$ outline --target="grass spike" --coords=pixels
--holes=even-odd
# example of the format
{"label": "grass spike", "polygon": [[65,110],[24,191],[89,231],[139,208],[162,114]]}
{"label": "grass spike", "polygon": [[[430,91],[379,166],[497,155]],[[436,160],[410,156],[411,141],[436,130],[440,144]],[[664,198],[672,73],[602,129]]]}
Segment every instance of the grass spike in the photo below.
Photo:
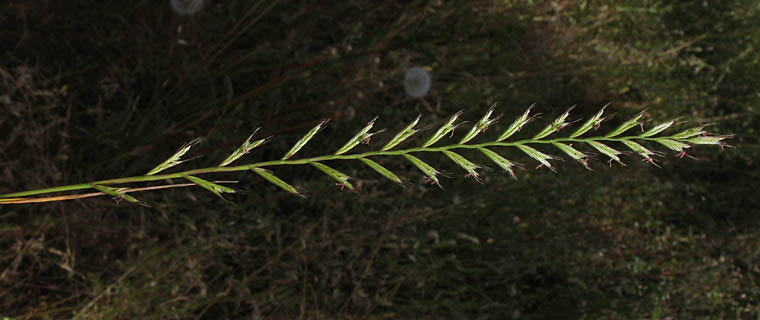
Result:
{"label": "grass spike", "polygon": [[568,137],[575,138],[582,135],[587,132],[593,128],[598,129],[601,124],[605,119],[602,116],[605,110],[609,105],[609,103],[604,106],[595,115],[590,118],[585,122],[575,131]]}
{"label": "grass spike", "polygon": [[378,117],[375,117],[361,130],[351,139],[333,154],[339,155],[347,152],[354,148],[357,144],[363,143],[367,144],[372,136],[380,132],[380,131],[373,133],[369,133],[374,124]]}
{"label": "grass spike", "polygon": [[117,202],[121,200],[126,200],[129,202],[134,203],[148,207],[147,203],[139,200],[127,194],[123,190],[126,188],[117,188],[100,185],[94,184],[93,183],[92,187],[97,190],[112,196],[116,199]]}
{"label": "grass spike", "polygon": [[612,160],[614,160],[622,165],[624,165],[619,157],[620,154],[622,154],[621,152],[610,147],[600,142],[596,141],[588,141],[587,143],[601,153],[605,154],[607,156]]}
{"label": "grass spike", "polygon": [[191,182],[211,192],[226,202],[231,203],[225,199],[222,195],[224,193],[237,193],[234,189],[221,185],[211,182],[201,178],[186,174],[183,174],[182,177]]}
{"label": "grass spike", "polygon": [[89,194],[73,194],[49,197],[30,197],[40,195],[78,190],[93,189],[132,202],[145,204],[126,194],[127,190],[146,189],[142,188],[118,188],[113,185],[182,178],[206,189],[223,199],[223,193],[238,193],[234,189],[197,177],[198,175],[251,170],[268,181],[292,194],[304,196],[299,190],[275,176],[264,167],[309,164],[338,181],[339,185],[354,190],[350,177],[328,166],[324,162],[340,160],[358,160],[393,182],[403,185],[403,180],[389,170],[369,158],[377,156],[403,157],[423,173],[428,181],[441,187],[438,177],[440,172],[413,154],[427,152],[442,153],[479,181],[478,166],[460,153],[475,148],[515,178],[513,169],[516,165],[491,149],[496,148],[515,148],[553,171],[557,170],[550,161],[560,158],[538,151],[535,146],[550,144],[588,168],[588,156],[573,145],[587,145],[610,158],[610,163],[615,160],[622,165],[621,152],[609,145],[621,144],[640,155],[644,161],[657,165],[651,157],[657,153],[643,146],[640,142],[653,141],[671,150],[678,152],[677,157],[686,157],[686,149],[698,145],[713,145],[723,148],[728,146],[725,141],[734,135],[716,135],[708,133],[702,125],[669,135],[662,134],[672,126],[676,120],[669,121],[635,135],[620,135],[641,123],[643,112],[624,122],[615,129],[603,136],[581,137],[602,123],[605,106],[567,137],[547,137],[568,125],[569,109],[532,138],[510,141],[505,140],[536,118],[530,115],[532,105],[519,117],[495,140],[474,144],[468,144],[477,135],[495,122],[499,117],[492,118],[493,104],[486,113],[458,143],[435,147],[431,146],[447,135],[453,134],[453,130],[462,124],[455,124],[462,112],[457,112],[424,143],[420,146],[397,150],[391,150],[417,132],[414,128],[419,122],[421,114],[379,150],[360,153],[350,153],[352,149],[375,133],[369,133],[378,118],[373,119],[335,153],[299,159],[289,159],[297,152],[323,128],[327,120],[322,121],[314,127],[291,148],[282,159],[233,166],[229,165],[268,139],[262,139],[251,142],[253,134],[234,152],[216,167],[193,169],[175,173],[156,174],[185,161],[181,159],[198,140],[194,140],[184,145],[171,157],[145,175],[102,180],[84,183],[10,193],[0,195],[0,203],[7,204],[35,203],[66,200]]}
{"label": "grass spike", "polygon": [[283,156],[281,160],[286,160],[290,158],[294,155],[320,131],[330,119],[325,119],[321,121],[314,127],[305,135]]}
{"label": "grass spike", "polygon": [[478,148],[479,152],[480,151],[493,162],[497,165],[504,170],[508,172],[513,179],[518,180],[512,168],[516,165],[509,160],[494,152],[486,148]]}
{"label": "grass spike", "polygon": [[491,119],[490,118],[494,110],[497,103],[493,103],[490,107],[486,113],[470,130],[460,141],[459,144],[464,144],[468,142],[474,138],[480,133],[485,131],[492,125],[497,122],[501,115]]}
{"label": "grass spike", "polygon": [[421,118],[421,115],[418,115],[415,120],[406,127],[406,128],[402,130],[384,146],[381,150],[384,151],[390,150],[420,130],[413,129],[417,124]]}
{"label": "grass spike", "polygon": [[659,167],[654,161],[652,157],[655,153],[636,142],[631,140],[624,140],[620,141],[630,149],[638,154],[642,157],[644,162],[647,162]]}
{"label": "grass spike", "polygon": [[571,124],[571,123],[566,121],[568,117],[571,110],[575,108],[575,106],[571,107],[564,113],[558,117],[550,124],[547,126],[532,138],[536,140],[541,139],[549,135],[562,129]]}
{"label": "grass spike", "polygon": [[257,174],[266,180],[277,186],[290,193],[302,197],[306,197],[294,187],[272,174],[272,172],[262,168],[254,167],[250,169],[250,170]]}
{"label": "grass spike", "polygon": [[398,184],[402,184],[404,182],[399,177],[392,172],[387,169],[376,162],[370,159],[366,158],[359,158],[359,160],[380,174],[392,181]]}
{"label": "grass spike", "polygon": [[674,125],[676,120],[672,120],[658,125],[650,129],[639,135],[641,137],[650,137],[658,134]]}
{"label": "grass spike", "polygon": [[656,139],[655,141],[672,150],[680,153],[686,151],[684,150],[690,147],[690,145],[689,144],[675,140],[667,138],[663,138],[659,139]]}
{"label": "grass spike", "polygon": [[527,110],[510,125],[496,140],[498,142],[505,140],[521,130],[524,126],[533,121],[539,114],[533,115],[535,116],[530,116],[531,109],[535,106],[531,105]]}
{"label": "grass spike", "polygon": [[517,145],[518,150],[519,149],[532,158],[540,163],[541,165],[546,167],[555,172],[556,170],[548,160],[558,159],[553,156],[545,154],[529,146],[525,145]]}
{"label": "grass spike", "polygon": [[605,137],[610,138],[615,137],[621,134],[634,127],[642,124],[640,121],[644,114],[643,111],[638,114],[632,118],[624,122],[615,129],[608,133]]}
{"label": "grass spike", "polygon": [[707,133],[704,129],[705,126],[698,126],[700,127],[695,127],[684,130],[674,135],[672,135],[673,138],[680,139],[686,139],[697,136],[703,136],[707,134]]}
{"label": "grass spike", "polygon": [[198,144],[202,140],[199,138],[198,138],[186,143],[181,147],[179,148],[177,152],[169,158],[163,162],[146,173],[145,175],[154,175],[160,172],[182,163],[191,160],[181,160],[181,157],[185,155],[194,145]]}
{"label": "grass spike", "polygon": [[685,141],[692,144],[697,145],[716,145],[722,148],[726,147],[731,147],[722,140],[733,138],[733,135],[728,135],[710,136],[703,133],[704,135],[686,138]]}
{"label": "grass spike", "polygon": [[319,170],[336,180],[341,187],[341,189],[345,187],[352,191],[356,189],[354,187],[349,181],[351,177],[340,172],[328,166],[318,162],[310,162],[310,164]]}
{"label": "grass spike", "polygon": [[441,151],[455,163],[468,172],[466,176],[473,177],[476,181],[480,182],[479,174],[476,170],[482,167],[477,165],[460,155],[452,151],[445,150]]}
{"label": "grass spike", "polygon": [[255,129],[253,133],[243,142],[244,143],[217,166],[223,167],[228,165],[248,153],[253,149],[257,147],[266,142],[268,138],[261,139],[251,142],[251,140],[255,134],[259,131],[260,127]]}
{"label": "grass spike", "polygon": [[583,152],[579,151],[571,146],[560,142],[552,142],[552,146],[553,145],[575,160],[582,164],[585,168],[590,170],[588,163],[588,155],[584,154]]}
{"label": "grass spike", "polygon": [[429,181],[437,185],[442,188],[438,179],[437,176],[440,172],[428,164],[416,157],[408,154],[404,154],[402,155],[416,167],[425,174],[428,180]]}
{"label": "grass spike", "polygon": [[462,109],[449,118],[449,120],[434,133],[421,147],[426,147],[430,146],[434,144],[446,135],[450,133],[458,127],[462,125],[463,123],[458,124],[454,124],[458,118],[463,113]]}

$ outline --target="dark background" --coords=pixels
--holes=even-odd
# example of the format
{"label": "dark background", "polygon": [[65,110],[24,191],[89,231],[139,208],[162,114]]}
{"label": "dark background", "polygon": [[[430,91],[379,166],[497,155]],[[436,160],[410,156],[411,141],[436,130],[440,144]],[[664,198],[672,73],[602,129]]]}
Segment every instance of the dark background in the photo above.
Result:
{"label": "dark background", "polygon": [[[376,115],[376,128],[389,128],[356,152],[375,150],[421,113],[421,126],[440,125],[460,108],[465,120],[476,121],[494,101],[504,118],[477,141],[492,139],[531,104],[544,116],[524,129],[528,137],[574,104],[571,120],[588,118],[606,103],[613,118],[601,126],[600,134],[645,109],[648,126],[679,117],[678,128],[707,124],[710,132],[736,135],[727,142],[736,148],[694,147],[683,160],[659,145],[658,168],[641,162],[634,153],[623,157],[627,166],[607,166],[603,154],[591,161],[591,172],[569,159],[556,163],[558,173],[539,168],[525,155],[508,148],[499,153],[524,165],[516,181],[498,170],[484,173],[485,184],[477,184],[443,156],[425,153],[424,160],[449,174],[440,188],[422,183],[422,175],[403,159],[390,157],[377,160],[411,183],[400,188],[357,161],[330,162],[333,167],[357,179],[358,193],[342,192],[329,177],[306,165],[273,168],[279,178],[307,191],[308,198],[295,197],[251,173],[208,175],[209,179],[241,180],[234,186],[248,194],[224,196],[233,206],[201,188],[180,188],[136,194],[149,208],[101,197],[45,204],[0,206],[0,315],[20,319],[162,319],[227,318],[308,319],[459,318],[463,319],[548,318],[758,318],[760,267],[758,204],[757,138],[760,73],[760,8],[755,1],[577,0],[537,1],[208,1],[198,14],[175,15],[168,1],[16,1],[0,3],[0,193],[144,174],[191,139],[205,138],[188,156],[203,155],[171,171],[217,165],[259,126],[257,137],[274,136],[238,163],[276,160],[323,117],[332,120],[296,157],[307,157],[331,153]],[[401,85],[406,69],[425,66],[434,78],[431,91],[422,99],[407,98]],[[427,132],[404,143],[407,148],[421,144]],[[480,164],[488,160],[461,152]]]}

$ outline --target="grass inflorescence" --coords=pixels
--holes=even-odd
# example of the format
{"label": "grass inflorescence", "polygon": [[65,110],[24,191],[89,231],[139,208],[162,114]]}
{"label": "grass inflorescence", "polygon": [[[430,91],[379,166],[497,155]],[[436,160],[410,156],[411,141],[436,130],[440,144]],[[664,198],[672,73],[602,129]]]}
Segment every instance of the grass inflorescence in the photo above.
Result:
{"label": "grass inflorescence", "polygon": [[[605,134],[586,136],[588,132],[597,131],[604,120],[605,107],[584,122],[568,136],[549,138],[573,123],[569,119],[571,107],[529,139],[508,140],[538,116],[531,114],[531,107],[518,117],[494,140],[471,144],[474,138],[492,126],[502,115],[493,117],[495,103],[471,128],[458,143],[436,146],[445,136],[453,136],[456,128],[463,126],[467,123],[459,120],[463,111],[456,112],[420,146],[403,149],[395,148],[419,131],[415,127],[422,116],[419,116],[391,139],[379,150],[356,153],[348,153],[360,144],[369,144],[372,137],[385,130],[370,132],[378,118],[373,119],[334,153],[306,158],[291,159],[324,128],[328,120],[321,121],[296,142],[280,160],[276,160],[231,166],[229,165],[270,139],[262,138],[251,142],[258,128],[242,144],[217,166],[189,170],[173,173],[158,174],[187,161],[181,158],[201,140],[196,139],[183,145],[177,152],[144,175],[102,180],[78,184],[11,193],[0,195],[0,204],[11,204],[54,201],[83,198],[79,195],[32,198],[27,197],[65,191],[92,189],[101,192],[90,195],[109,195],[118,201],[124,200],[143,205],[147,204],[126,193],[141,190],[112,187],[121,184],[155,181],[178,178],[207,190],[224,200],[224,193],[239,193],[236,189],[198,177],[199,175],[223,172],[253,171],[269,182],[294,195],[305,196],[297,188],[279,178],[271,171],[263,168],[270,167],[308,164],[335,180],[340,189],[356,190],[355,186],[350,182],[353,178],[325,164],[325,162],[339,160],[358,160],[392,182],[402,183],[402,179],[375,161],[371,157],[403,157],[424,174],[425,180],[441,187],[439,177],[440,171],[413,154],[422,153],[441,153],[466,172],[466,176],[480,182],[478,170],[484,168],[458,153],[467,149],[476,150],[513,177],[516,163],[504,157],[493,149],[504,147],[516,148],[543,167],[556,171],[551,161],[561,158],[535,149],[539,145],[550,145],[590,170],[590,153],[578,150],[574,144],[583,145],[607,157],[610,165],[614,162],[624,165],[621,156],[623,152],[611,147],[610,143],[620,143],[627,149],[639,155],[643,161],[658,166],[653,157],[658,153],[641,144],[647,142],[657,143],[675,152],[677,157],[684,157],[688,148],[697,145],[714,145],[722,148],[728,145],[724,141],[730,135],[714,135],[704,130],[704,126],[693,127],[667,136],[661,133],[675,125],[676,119],[644,129],[643,111]],[[638,134],[624,135],[634,128],[642,129]]]}
{"label": "grass inflorescence", "polygon": [[[627,319],[760,318],[760,254],[758,169],[760,12],[756,0],[696,1],[523,1],[183,1],[204,4],[195,14],[179,15],[169,1],[87,2],[18,0],[4,6],[0,82],[0,194],[114,178],[143,176],[176,153],[185,142],[204,137],[170,167],[133,183],[108,182],[65,192],[13,197],[28,202],[75,199],[31,205],[0,205],[0,318],[23,319],[454,319]],[[692,147],[681,153],[648,138],[617,141],[538,143],[366,157],[350,160],[323,160],[318,163],[338,171],[359,193],[336,181],[316,164],[270,165],[234,172],[193,172],[208,167],[229,168],[281,159],[305,133],[327,117],[332,120],[287,161],[333,155],[375,117],[370,145],[358,144],[339,155],[420,148],[460,106],[472,106],[457,118],[470,121],[429,146],[494,142],[512,126],[508,143],[536,137],[571,103],[579,104],[563,122],[572,124],[538,140],[569,138],[608,101],[614,102],[580,138],[609,135],[621,124],[646,109],[644,132],[679,116],[693,124],[696,136],[714,136],[700,131],[736,133],[728,142],[738,148],[724,153],[713,147]],[[503,101],[483,124],[487,132],[472,128],[493,101]],[[546,160],[559,174],[524,153],[533,150],[553,157]],[[678,133],[687,126],[680,119],[653,138]],[[428,73],[405,82],[405,73],[416,66]],[[595,148],[613,148],[625,168]],[[401,135],[407,139],[392,139],[420,114],[425,115]],[[412,162],[435,174],[442,190]],[[636,125],[615,138],[644,133]],[[203,179],[211,190],[199,188],[192,178]],[[152,206],[128,204],[127,195]],[[520,115],[536,123],[512,121]],[[225,205],[213,191],[236,205]]]}

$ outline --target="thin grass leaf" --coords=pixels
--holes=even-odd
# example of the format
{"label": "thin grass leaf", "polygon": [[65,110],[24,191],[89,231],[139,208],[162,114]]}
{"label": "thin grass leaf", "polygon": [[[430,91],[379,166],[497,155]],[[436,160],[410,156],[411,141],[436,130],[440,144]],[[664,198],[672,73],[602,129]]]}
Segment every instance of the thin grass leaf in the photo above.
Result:
{"label": "thin grass leaf", "polygon": [[224,193],[237,193],[234,189],[214,183],[191,175],[183,174],[182,177],[195,184],[205,189],[206,189],[225,201],[228,202],[222,195]]}
{"label": "thin grass leaf", "polygon": [[650,137],[656,135],[661,132],[671,127],[675,122],[675,120],[672,120],[658,125],[646,131],[640,135],[638,136],[641,137]]}
{"label": "thin grass leaf", "polygon": [[497,122],[501,115],[498,116],[493,119],[490,119],[496,105],[496,103],[493,103],[486,113],[471,129],[460,141],[459,144],[464,144],[468,142],[474,138],[480,133],[485,131],[492,125]]}
{"label": "thin grass leaf", "polygon": [[351,139],[337,151],[334,154],[339,155],[349,151],[357,145],[361,143],[368,143],[371,136],[378,133],[378,132],[373,133],[369,133],[374,124],[378,117],[375,117],[361,130]]}
{"label": "thin grass leaf", "polygon": [[253,142],[250,142],[252,138],[260,128],[257,128],[244,142],[244,143],[231,154],[223,161],[219,165],[219,167],[223,167],[228,165],[248,153],[253,149],[259,146],[267,141],[267,138],[260,139]]}
{"label": "thin grass leaf", "polygon": [[478,172],[475,170],[481,168],[481,167],[473,163],[467,159],[460,155],[454,152],[446,150],[441,151],[454,162],[468,172],[468,176],[474,177],[477,181],[480,181]]}
{"label": "thin grass leaf", "polygon": [[342,186],[340,187],[346,187],[351,190],[354,191],[354,187],[349,181],[351,177],[321,163],[317,162],[308,162],[313,166],[334,179]]}
{"label": "thin grass leaf", "polygon": [[555,132],[556,132],[569,125],[570,123],[566,121],[567,117],[568,117],[571,110],[575,107],[571,107],[564,113],[558,117],[550,124],[532,138],[537,140],[541,139]]}
{"label": "thin grass leaf", "polygon": [[594,127],[595,131],[605,119],[602,116],[605,110],[609,105],[608,103],[607,105],[603,106],[601,110],[592,117],[585,122],[575,131],[568,138],[575,138],[582,135]]}
{"label": "thin grass leaf", "polygon": [[640,112],[639,114],[628,120],[623,123],[615,129],[608,133],[605,137],[608,138],[614,137],[619,135],[636,126],[641,125],[640,119],[644,116],[644,112]]}
{"label": "thin grass leaf", "polygon": [[303,146],[319,132],[330,119],[326,119],[321,121],[318,125],[314,127],[303,137],[285,154],[281,160],[287,160],[300,150]]}
{"label": "thin grass leaf", "polygon": [[420,130],[413,129],[419,121],[421,119],[421,115],[417,115],[419,116],[410,124],[406,128],[401,131],[384,146],[381,150],[384,151],[390,150],[408,138],[415,133]]}
{"label": "thin grass leaf", "polygon": [[484,148],[478,148],[482,153],[500,167],[511,175],[513,179],[518,180],[512,168],[516,165],[507,159],[492,151],[488,149]]}
{"label": "thin grass leaf", "polygon": [[557,171],[551,164],[548,160],[557,159],[550,155],[545,154],[529,146],[520,144],[516,146],[516,147],[528,155],[532,158],[539,162],[544,166],[555,172]]}
{"label": "thin grass leaf", "polygon": [[588,156],[582,152],[572,147],[572,146],[557,142],[552,142],[552,146],[553,145],[575,160],[582,164],[586,168],[590,170],[588,163]]}
{"label": "thin grass leaf", "polygon": [[144,175],[153,175],[167,169],[182,163],[191,160],[180,160],[192,147],[200,142],[201,138],[197,138],[181,146],[178,151],[172,156],[151,170]]}
{"label": "thin grass leaf", "polygon": [[455,125],[453,124],[462,113],[463,111],[460,110],[452,116],[451,116],[449,120],[434,133],[421,147],[427,147],[434,144],[438,141],[443,137],[451,132],[462,124],[462,123]]}
{"label": "thin grass leaf", "polygon": [[440,172],[435,169],[423,161],[416,157],[408,154],[403,154],[403,156],[427,176],[428,179],[440,187],[441,187],[438,179],[436,175]]}
{"label": "thin grass leaf", "polygon": [[148,207],[147,203],[139,200],[121,191],[125,188],[117,188],[105,186],[95,184],[91,184],[92,188],[112,196],[116,199],[121,200],[126,200],[129,202],[134,203]]}
{"label": "thin grass leaf", "polygon": [[500,142],[508,138],[517,132],[518,132],[527,124],[534,120],[539,114],[534,116],[530,116],[530,112],[534,105],[531,105],[528,109],[509,126],[507,130],[506,130],[500,135],[496,141]]}
{"label": "thin grass leaf", "polygon": [[359,160],[380,174],[392,181],[398,184],[403,184],[402,180],[396,175],[392,172],[387,169],[376,162],[372,160],[365,158],[359,158]]}
{"label": "thin grass leaf", "polygon": [[603,144],[599,142],[595,141],[587,141],[588,145],[589,144],[601,153],[605,154],[606,155],[612,160],[614,160],[622,165],[624,165],[621,161],[619,157],[620,154],[622,154],[621,152]]}
{"label": "thin grass leaf", "polygon": [[670,149],[677,152],[683,152],[691,146],[689,144],[674,140],[666,138],[662,138],[660,139],[656,139],[657,142]]}
{"label": "thin grass leaf", "polygon": [[261,168],[254,167],[250,169],[259,175],[266,180],[281,188],[290,193],[302,197],[306,197],[302,194],[296,188],[285,182],[276,176],[273,175],[271,171]]}

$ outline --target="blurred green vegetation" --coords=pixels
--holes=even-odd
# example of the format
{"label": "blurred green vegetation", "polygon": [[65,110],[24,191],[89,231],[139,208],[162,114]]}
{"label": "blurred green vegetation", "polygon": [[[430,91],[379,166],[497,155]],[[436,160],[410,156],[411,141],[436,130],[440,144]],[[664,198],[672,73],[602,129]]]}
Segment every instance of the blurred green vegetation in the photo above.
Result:
{"label": "blurred green vegetation", "polygon": [[[196,16],[175,16],[167,1],[23,1],[1,4],[0,113],[0,193],[144,173],[192,138],[205,137],[195,154],[204,156],[183,167],[216,165],[257,127],[274,139],[245,158],[251,162],[278,158],[320,118],[333,119],[302,151],[305,156],[336,149],[371,118],[394,133],[422,112],[424,124],[438,124],[462,107],[468,120],[475,121],[493,101],[509,122],[533,102],[547,121],[577,103],[573,117],[589,117],[608,101],[616,116],[603,127],[610,127],[645,109],[651,123],[680,117],[684,123],[708,124],[711,132],[736,134],[732,149],[693,148],[694,160],[662,153],[660,169],[626,156],[629,166],[609,168],[600,158],[590,172],[569,160],[559,164],[559,173],[535,168],[523,154],[505,149],[505,155],[526,165],[517,182],[500,172],[487,173],[484,185],[475,183],[440,156],[424,158],[450,173],[443,190],[422,183],[420,174],[402,160],[380,162],[413,183],[399,188],[358,163],[336,162],[335,168],[360,179],[360,193],[341,192],[328,177],[308,167],[276,168],[277,175],[309,192],[309,199],[295,198],[251,174],[217,177],[236,180],[247,195],[231,197],[232,207],[198,187],[139,194],[152,208],[115,203],[107,198],[0,208],[0,315],[18,319],[107,319],[264,318],[345,319],[422,318],[500,319],[583,318],[637,319],[760,318],[760,258],[758,224],[758,107],[760,103],[760,6],[753,0],[693,1],[640,0],[474,1],[210,1]],[[405,97],[401,83],[405,70],[417,65],[431,69],[433,88],[422,100]]]}

